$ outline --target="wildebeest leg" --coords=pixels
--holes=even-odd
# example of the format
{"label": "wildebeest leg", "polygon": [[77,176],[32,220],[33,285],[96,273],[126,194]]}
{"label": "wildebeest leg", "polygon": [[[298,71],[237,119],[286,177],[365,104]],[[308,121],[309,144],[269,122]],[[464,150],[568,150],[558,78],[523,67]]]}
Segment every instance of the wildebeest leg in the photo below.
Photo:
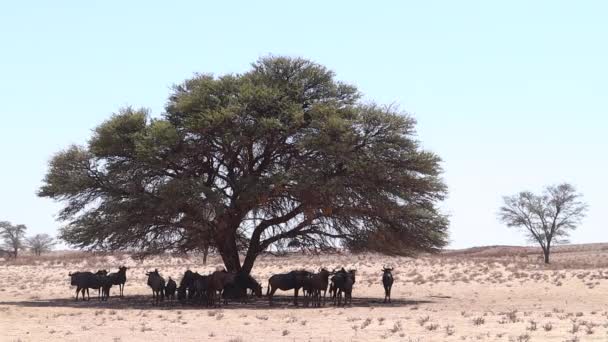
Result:
{"label": "wildebeest leg", "polygon": [[295,288],[294,291],[294,305],[297,306],[298,306],[298,301],[297,303],[299,288]]}
{"label": "wildebeest leg", "polygon": [[278,288],[271,287],[269,284],[269,288],[270,290],[267,294],[267,295],[269,299],[269,305],[272,306],[273,304],[273,296],[277,289]]}
{"label": "wildebeest leg", "polygon": [[77,287],[76,292],[76,301],[78,301],[78,296],[81,289],[80,287]]}

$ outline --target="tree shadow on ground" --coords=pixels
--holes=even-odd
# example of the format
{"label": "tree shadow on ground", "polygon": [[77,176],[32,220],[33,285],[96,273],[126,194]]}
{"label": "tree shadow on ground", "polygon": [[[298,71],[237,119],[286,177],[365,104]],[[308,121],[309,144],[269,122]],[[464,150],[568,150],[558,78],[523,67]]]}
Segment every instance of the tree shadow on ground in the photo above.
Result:
{"label": "tree shadow on ground", "polygon": [[[241,303],[235,300],[231,300],[228,305],[221,305],[221,307],[210,307],[188,303],[181,303],[178,301],[170,301],[166,300],[154,306],[151,295],[134,295],[121,298],[117,297],[112,297],[107,301],[100,301],[96,298],[91,297],[90,301],[75,300],[74,297],[57,299],[20,301],[8,301],[0,302],[0,305],[21,307],[38,308],[84,308],[107,309],[121,310],[134,309],[186,310],[217,309],[229,310],[238,309],[263,310],[276,309],[319,309],[318,307],[304,306],[304,302],[302,297],[297,298],[299,306],[294,306],[293,300],[293,296],[281,295],[273,297],[273,304],[271,307],[266,297],[251,299],[246,303]],[[370,297],[352,297],[352,305],[348,305],[344,308],[369,307],[413,307],[417,305],[424,304],[434,303],[434,301],[426,300],[416,300],[392,299],[392,303],[383,303],[383,299]],[[329,299],[323,308],[336,308]]]}

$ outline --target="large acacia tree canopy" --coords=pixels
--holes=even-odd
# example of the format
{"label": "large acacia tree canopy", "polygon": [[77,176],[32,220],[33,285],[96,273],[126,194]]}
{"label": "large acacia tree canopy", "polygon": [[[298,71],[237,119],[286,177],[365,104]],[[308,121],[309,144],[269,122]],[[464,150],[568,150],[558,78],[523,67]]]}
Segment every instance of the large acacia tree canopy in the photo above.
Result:
{"label": "large acacia tree canopy", "polygon": [[[58,216],[67,223],[59,235],[64,241],[82,248],[103,249],[127,249],[150,253],[171,250],[188,251],[209,244],[217,248],[228,268],[250,270],[257,255],[273,246],[290,243],[317,249],[339,244],[358,250],[371,250],[392,254],[407,254],[418,251],[435,251],[446,245],[448,220],[435,207],[446,195],[446,188],[440,178],[440,157],[422,149],[414,136],[415,119],[388,107],[362,103],[355,87],[336,81],[332,72],[315,63],[299,58],[268,57],[259,59],[246,74],[220,76],[198,75],[174,87],[161,119],[151,118],[147,110],[123,109],[96,128],[87,146],[72,146],[54,156],[39,195],[62,201],[65,205]],[[242,265],[239,251],[247,251]]]}

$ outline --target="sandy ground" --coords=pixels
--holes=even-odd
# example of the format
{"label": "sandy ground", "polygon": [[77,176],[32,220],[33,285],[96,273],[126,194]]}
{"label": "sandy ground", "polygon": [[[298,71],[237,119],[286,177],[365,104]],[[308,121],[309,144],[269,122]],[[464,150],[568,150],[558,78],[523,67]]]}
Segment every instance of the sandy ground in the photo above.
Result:
{"label": "sandy ground", "polygon": [[[159,307],[152,306],[151,291],[146,286],[145,271],[158,268],[163,276],[179,280],[187,268],[207,274],[220,264],[213,256],[204,268],[200,258],[156,257],[141,262],[124,255],[108,256],[56,255],[19,262],[0,262],[0,341],[292,341],[581,341],[608,341],[608,270],[608,254],[605,244],[557,252],[550,268],[539,264],[536,256],[515,251],[451,253],[441,256],[426,256],[415,259],[374,255],[347,255],[263,257],[258,260],[252,274],[266,287],[269,275],[299,268],[315,270],[322,266],[332,269],[343,266],[358,269],[353,302],[351,307],[296,308],[290,301],[293,292],[284,292],[272,308],[264,297],[248,304],[233,303],[216,309],[165,302]],[[114,271],[122,264],[130,266],[124,299],[118,298],[115,286],[109,302],[99,302],[95,297],[89,302],[74,301],[74,289],[69,286],[68,271],[107,269]],[[395,266],[392,304],[382,304],[381,269],[383,265]]]}

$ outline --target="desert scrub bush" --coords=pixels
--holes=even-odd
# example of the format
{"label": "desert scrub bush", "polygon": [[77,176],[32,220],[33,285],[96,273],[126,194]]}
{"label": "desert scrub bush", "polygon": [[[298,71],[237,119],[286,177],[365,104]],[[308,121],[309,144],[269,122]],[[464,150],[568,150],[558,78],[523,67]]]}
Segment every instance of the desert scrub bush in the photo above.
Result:
{"label": "desert scrub bush", "polygon": [[537,322],[533,320],[531,320],[529,321],[529,325],[526,329],[530,331],[536,331],[537,329]]}
{"label": "desert scrub bush", "polygon": [[543,329],[547,332],[551,331],[553,327],[552,323],[547,323],[543,325]]}
{"label": "desert scrub bush", "polygon": [[445,332],[447,336],[451,336],[455,333],[455,329],[453,325],[449,325],[445,326]]}
{"label": "desert scrub bush", "polygon": [[485,323],[485,319],[482,317],[478,317],[473,320],[473,324],[477,326],[479,325],[483,325]]}
{"label": "desert scrub bush", "polygon": [[393,333],[393,334],[398,332],[402,330],[402,325],[400,321],[396,322],[395,321],[393,328],[389,330]]}
{"label": "desert scrub bush", "polygon": [[430,324],[424,327],[426,328],[426,329],[430,331],[434,331],[438,329],[439,328],[439,324],[435,323],[431,323],[433,324]]}
{"label": "desert scrub bush", "polygon": [[584,324],[585,328],[585,332],[587,335],[591,335],[594,334],[594,328],[596,325],[594,323],[590,322],[585,322]]}
{"label": "desert scrub bush", "polygon": [[361,324],[361,329],[364,329],[372,323],[372,320],[369,318],[368,318],[362,323]]}
{"label": "desert scrub bush", "polygon": [[417,321],[420,326],[422,326],[430,320],[430,318],[427,314],[427,316],[420,317]]}
{"label": "desert scrub bush", "polygon": [[570,333],[575,334],[578,332],[579,332],[580,328],[578,324],[577,323],[573,323],[571,329],[569,331]]}

